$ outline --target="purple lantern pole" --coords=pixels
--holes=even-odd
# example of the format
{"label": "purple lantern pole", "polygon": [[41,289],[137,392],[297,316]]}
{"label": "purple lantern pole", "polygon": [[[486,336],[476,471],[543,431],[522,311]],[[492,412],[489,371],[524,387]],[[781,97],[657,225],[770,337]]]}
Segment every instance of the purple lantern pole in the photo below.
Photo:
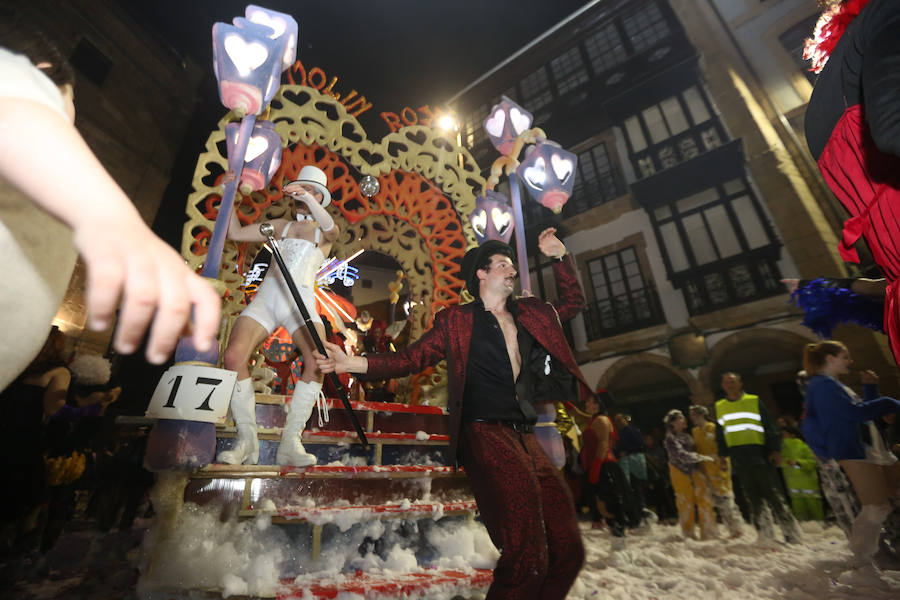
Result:
{"label": "purple lantern pole", "polygon": [[[217,22],[213,27],[214,71],[219,84],[220,98],[223,104],[242,119],[233,147],[229,147],[229,169],[236,176],[225,186],[203,269],[200,274],[211,279],[218,279],[221,257],[234,203],[234,198],[257,117],[267,106],[279,88],[281,72],[296,61],[297,22],[289,15],[250,5],[245,10],[245,18],[235,18],[232,25]],[[148,437],[145,464],[149,470],[196,468],[212,462],[215,451],[215,424],[207,422],[160,418]],[[189,337],[180,340],[175,352],[176,363],[204,363],[212,367],[218,363],[218,348],[203,353],[196,351]],[[267,167],[266,172],[270,177],[273,169]],[[173,401],[178,387],[172,390]]]}
{"label": "purple lantern pole", "polygon": [[217,278],[220,266],[221,258],[232,212],[235,195],[244,164],[244,159],[256,119],[256,114],[251,114],[242,118],[233,153],[229,153],[229,170],[236,176],[224,186],[222,197],[210,242],[208,247],[207,258],[201,272],[203,277]]}
{"label": "purple lantern pole", "polygon": [[[558,215],[572,192],[577,157],[545,139],[544,133],[539,129],[529,129],[533,121],[533,115],[507,97],[502,95],[501,102],[494,106],[483,124],[485,131],[495,147],[503,156],[495,161],[487,188],[492,188],[499,179],[501,169],[505,169],[508,178],[515,226],[518,267],[522,291],[531,294],[531,285],[525,236],[520,186],[520,177],[534,199]],[[538,142],[535,146],[527,148],[525,160],[519,165],[518,157],[524,144]]]}
{"label": "purple lantern pole", "polygon": [[515,172],[510,172],[508,176],[516,236],[516,247],[520,284],[522,291],[528,295],[531,295],[531,285],[525,236],[523,210],[522,209],[520,188],[518,178]]}
{"label": "purple lantern pole", "polygon": [[[493,107],[491,113],[484,122],[483,126],[495,148],[505,157],[515,162],[520,147],[519,137],[530,128],[533,121],[533,115],[507,97],[502,95],[501,102]],[[531,286],[524,227],[524,220],[518,179],[514,172],[509,172],[508,176],[515,229],[517,258],[520,283],[523,292],[531,294]]]}

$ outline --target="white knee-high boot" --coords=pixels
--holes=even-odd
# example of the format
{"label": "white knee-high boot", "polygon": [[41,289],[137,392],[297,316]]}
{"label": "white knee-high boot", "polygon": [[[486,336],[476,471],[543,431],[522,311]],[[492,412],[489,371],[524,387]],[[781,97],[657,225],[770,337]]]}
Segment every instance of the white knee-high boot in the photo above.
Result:
{"label": "white knee-high boot", "polygon": [[879,538],[883,523],[893,510],[889,503],[863,505],[862,509],[853,522],[849,543],[849,547],[854,556],[854,563],[858,565],[867,564],[878,550]]}
{"label": "white knee-high boot", "polygon": [[322,384],[317,382],[305,382],[299,381],[295,386],[290,404],[286,407],[288,411],[282,436],[276,456],[276,461],[278,465],[305,466],[315,464],[317,460],[315,456],[306,452],[301,442],[301,436],[322,388]]}
{"label": "white knee-high boot", "polygon": [[217,458],[218,462],[229,464],[258,464],[259,446],[257,435],[257,425],[255,415],[255,400],[252,379],[246,378],[236,382],[230,405],[237,431],[237,438],[231,450],[227,450],[220,453]]}

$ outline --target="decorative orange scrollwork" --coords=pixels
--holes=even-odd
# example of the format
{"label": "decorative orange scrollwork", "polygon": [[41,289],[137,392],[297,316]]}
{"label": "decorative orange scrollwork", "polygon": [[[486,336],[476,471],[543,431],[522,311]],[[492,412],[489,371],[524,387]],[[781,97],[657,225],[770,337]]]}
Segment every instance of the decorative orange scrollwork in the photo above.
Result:
{"label": "decorative orange scrollwork", "polygon": [[[474,209],[474,195],[485,185],[478,166],[467,151],[441,137],[440,133],[418,126],[392,133],[379,143],[368,140],[361,125],[340,102],[306,87],[285,85],[272,104],[270,118],[288,146],[283,152],[282,165],[267,188],[238,199],[235,204],[239,221],[248,224],[284,216],[289,212],[281,188],[306,165],[316,165],[327,174],[335,210],[329,209],[343,232],[334,249],[336,256],[348,256],[357,249],[376,250],[394,257],[406,274],[412,291],[423,296],[432,309],[422,325],[429,327],[435,310],[458,303],[462,282],[458,268],[467,247],[476,242],[466,215]],[[219,129],[211,133],[194,176],[194,192],[188,200],[182,252],[193,266],[198,266],[205,257],[210,234],[220,201],[220,180],[227,163],[224,153],[224,127],[228,119],[222,118]],[[232,292],[225,314],[234,314],[242,308],[242,272],[256,245],[228,243],[224,250],[220,277]],[[375,175],[381,184],[379,193],[369,199],[361,194],[357,183],[363,175]]]}

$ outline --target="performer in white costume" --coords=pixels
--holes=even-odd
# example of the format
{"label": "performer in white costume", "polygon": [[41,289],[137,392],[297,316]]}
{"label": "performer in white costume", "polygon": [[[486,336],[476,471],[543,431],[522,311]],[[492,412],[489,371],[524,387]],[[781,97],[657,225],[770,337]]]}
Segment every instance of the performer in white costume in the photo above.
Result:
{"label": "performer in white costume", "polygon": [[[306,452],[301,442],[301,434],[321,393],[323,376],[312,356],[314,344],[278,266],[272,265],[253,299],[235,322],[224,355],[225,368],[236,371],[239,376],[230,402],[238,436],[231,450],[221,452],[217,458],[219,462],[230,464],[257,464],[259,455],[254,393],[248,367],[251,354],[277,327],[284,326],[291,334],[293,342],[302,354],[303,364],[301,376],[294,389],[276,459],[279,465],[307,466],[316,463],[315,456]],[[269,221],[280,236],[279,248],[320,337],[325,339],[325,331],[320,318],[316,313],[314,295],[315,275],[339,234],[339,228],[325,209],[331,200],[326,174],[315,166],[304,166],[296,180],[283,187],[285,194],[293,198],[292,211],[295,221],[283,218]],[[263,242],[267,239],[259,231],[258,224],[241,226],[233,211],[228,234],[230,239],[240,242]]]}

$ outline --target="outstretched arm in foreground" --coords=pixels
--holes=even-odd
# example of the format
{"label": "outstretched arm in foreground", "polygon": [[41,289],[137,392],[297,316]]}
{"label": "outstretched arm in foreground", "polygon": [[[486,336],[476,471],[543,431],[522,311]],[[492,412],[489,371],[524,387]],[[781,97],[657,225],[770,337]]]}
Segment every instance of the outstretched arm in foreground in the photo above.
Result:
{"label": "outstretched arm in foreground", "polygon": [[[130,201],[96,158],[73,125],[60,114],[39,102],[0,97],[0,174],[49,212],[74,229],[75,243],[87,267],[87,303],[90,329],[103,330],[110,324],[121,301],[121,311],[114,342],[117,351],[126,354],[135,351],[149,327],[146,357],[153,363],[163,363],[172,352],[179,338],[189,327],[193,309],[193,338],[195,346],[202,351],[211,348],[220,322],[220,300],[210,285],[192,271],[178,253],[159,238],[147,227]],[[46,149],[53,149],[53,179],[59,185],[49,185],[46,173]]]}

